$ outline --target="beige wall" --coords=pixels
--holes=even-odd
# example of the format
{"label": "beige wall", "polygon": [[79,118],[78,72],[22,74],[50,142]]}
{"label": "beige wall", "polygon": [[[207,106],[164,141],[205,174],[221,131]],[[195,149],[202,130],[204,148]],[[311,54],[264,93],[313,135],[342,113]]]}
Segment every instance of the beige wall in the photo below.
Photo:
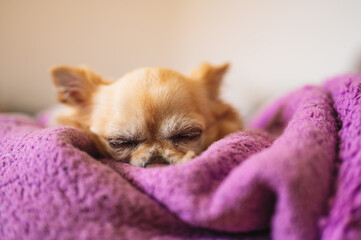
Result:
{"label": "beige wall", "polygon": [[160,66],[169,67],[187,73],[200,62],[206,60],[215,63],[230,61],[233,65],[226,81],[224,96],[248,116],[259,102],[306,83],[316,83],[327,77],[354,69],[361,54],[361,1],[355,0],[332,1],[328,0],[283,1],[279,0],[268,1],[248,0],[143,0],[112,1],[68,0],[57,1],[39,0],[23,0],[19,1],[1,0],[0,8],[0,104],[8,110],[35,112],[55,103],[48,73],[50,67],[57,64],[77,65],[86,64],[105,76],[115,78],[135,68],[145,66]]}

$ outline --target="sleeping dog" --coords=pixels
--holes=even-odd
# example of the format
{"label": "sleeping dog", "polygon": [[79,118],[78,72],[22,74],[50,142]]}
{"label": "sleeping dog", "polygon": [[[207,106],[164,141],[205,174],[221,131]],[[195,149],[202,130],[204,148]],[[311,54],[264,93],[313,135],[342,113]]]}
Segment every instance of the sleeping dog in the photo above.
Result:
{"label": "sleeping dog", "polygon": [[185,76],[172,70],[161,68],[144,68],[133,71],[125,75],[116,81],[107,81],[86,67],[75,67],[59,66],[52,69],[51,74],[57,91],[58,101],[65,106],[52,116],[56,124],[72,126],[86,131],[103,155],[141,167],[147,167],[181,163],[187,161],[204,150],[212,143],[222,138],[228,134],[242,129],[242,122],[240,116],[234,108],[220,99],[219,94],[223,76],[230,65],[213,66],[205,62],[197,68],[190,76]]}

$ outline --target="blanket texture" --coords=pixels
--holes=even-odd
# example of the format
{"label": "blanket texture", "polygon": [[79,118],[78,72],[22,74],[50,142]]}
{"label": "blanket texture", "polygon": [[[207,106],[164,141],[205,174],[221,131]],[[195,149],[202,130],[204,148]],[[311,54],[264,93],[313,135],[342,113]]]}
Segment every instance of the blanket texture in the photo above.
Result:
{"label": "blanket texture", "polygon": [[157,168],[145,169],[99,157],[92,143],[82,131],[69,127],[44,128],[39,121],[23,115],[5,114],[0,115],[0,239],[180,239],[267,239],[304,240],[323,239],[332,240],[361,239],[361,75],[350,74],[327,81],[323,86],[307,86],[280,99],[256,116],[250,124],[250,130],[233,134],[213,144],[202,154],[186,164]]}

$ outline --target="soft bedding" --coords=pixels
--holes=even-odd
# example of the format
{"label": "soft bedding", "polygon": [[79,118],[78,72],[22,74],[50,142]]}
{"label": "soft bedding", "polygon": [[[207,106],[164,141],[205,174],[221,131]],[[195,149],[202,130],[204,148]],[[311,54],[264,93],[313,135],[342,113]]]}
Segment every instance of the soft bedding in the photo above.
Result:
{"label": "soft bedding", "polygon": [[327,240],[361,239],[361,75],[349,74],[329,80],[323,86],[306,86],[279,99],[253,119],[248,130],[233,134],[211,145],[205,152],[188,163],[160,168],[144,169],[100,157],[92,143],[84,132],[70,127],[45,128],[40,120],[23,115],[7,114],[0,115],[0,239],[285,239],[289,240],[304,239],[323,239]]}

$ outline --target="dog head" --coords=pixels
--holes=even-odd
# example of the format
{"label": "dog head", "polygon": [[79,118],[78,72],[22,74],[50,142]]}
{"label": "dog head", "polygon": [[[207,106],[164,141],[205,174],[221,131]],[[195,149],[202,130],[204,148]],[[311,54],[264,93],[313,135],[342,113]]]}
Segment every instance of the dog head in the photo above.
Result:
{"label": "dog head", "polygon": [[80,128],[88,132],[95,142],[102,153],[110,156],[117,160],[124,161],[134,165],[144,167],[179,163],[186,160],[191,156],[198,154],[213,142],[241,128],[240,118],[233,108],[219,99],[219,91],[223,76],[228,68],[228,64],[215,67],[208,64],[202,64],[188,78],[172,70],[160,68],[145,68],[133,71],[125,75],[117,81],[109,82],[104,80],[88,68],[80,67],[75,68],[61,66],[53,69],[52,74],[58,95],[58,100],[67,106],[67,111],[59,115],[57,120],[59,124],[68,125]]}

